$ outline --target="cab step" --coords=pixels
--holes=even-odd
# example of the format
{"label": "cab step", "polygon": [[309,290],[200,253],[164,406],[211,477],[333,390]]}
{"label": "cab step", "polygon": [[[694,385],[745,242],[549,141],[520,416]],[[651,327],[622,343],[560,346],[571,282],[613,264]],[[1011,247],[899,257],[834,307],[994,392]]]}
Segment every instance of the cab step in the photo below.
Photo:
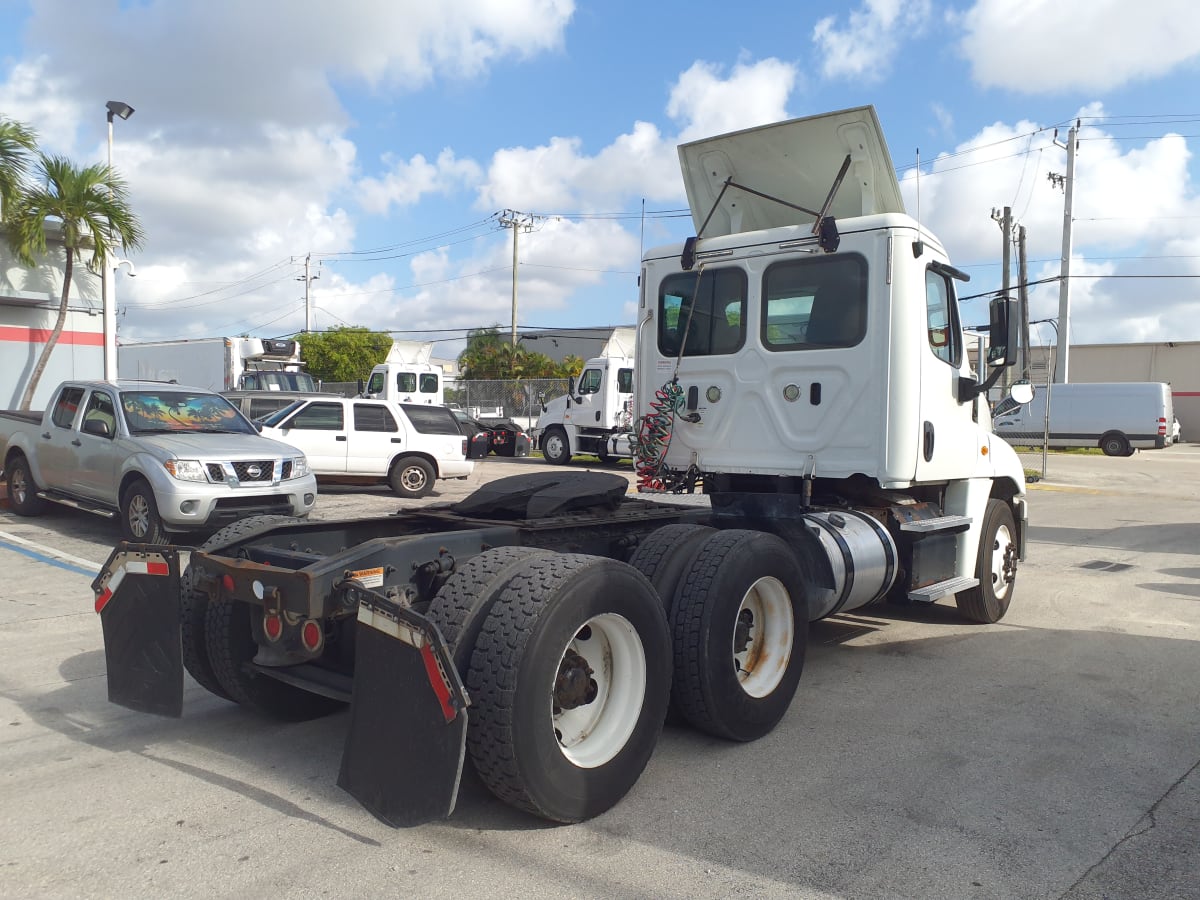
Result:
{"label": "cab step", "polygon": [[909,600],[920,603],[931,603],[946,596],[955,594],[979,585],[979,579],[972,577],[963,576],[951,578],[941,582],[911,590],[908,594]]}
{"label": "cab step", "polygon": [[915,540],[931,534],[954,534],[964,532],[970,527],[972,520],[970,516],[952,515],[944,516],[901,523],[899,527],[901,531],[912,535]]}
{"label": "cab step", "polygon": [[97,503],[56,491],[47,490],[38,492],[37,496],[48,501],[71,507],[110,519],[116,518],[117,514],[115,510]]}

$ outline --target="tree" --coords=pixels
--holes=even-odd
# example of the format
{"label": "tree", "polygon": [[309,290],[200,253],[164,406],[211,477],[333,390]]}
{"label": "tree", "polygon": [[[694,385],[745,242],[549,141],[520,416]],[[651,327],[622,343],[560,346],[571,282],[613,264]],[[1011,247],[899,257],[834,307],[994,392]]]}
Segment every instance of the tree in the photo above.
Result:
{"label": "tree", "polygon": [[5,118],[0,118],[0,221],[11,210],[28,171],[30,158],[36,153],[36,133],[30,128],[18,122]]}
{"label": "tree", "polygon": [[141,224],[131,207],[125,182],[109,166],[98,164],[80,168],[64,157],[39,154],[35,174],[36,185],[18,190],[11,213],[6,220],[10,241],[22,262],[28,266],[36,265],[35,254],[46,254],[46,226],[52,221],[58,222],[65,253],[65,262],[60,305],[54,328],[34,367],[22,398],[20,409],[29,410],[34,393],[65,324],[76,256],[90,247],[91,255],[86,264],[91,271],[104,273],[118,244],[126,252],[139,248],[145,239]]}
{"label": "tree", "polygon": [[[563,364],[557,363],[545,354],[531,350],[520,344],[514,346],[500,334],[499,326],[472,330],[468,334],[466,347],[457,359],[463,380],[491,380],[565,377],[569,374],[577,374],[582,368],[582,362],[576,357],[567,357]],[[578,368],[572,372],[564,370],[564,365],[571,359],[578,360]]]}
{"label": "tree", "polygon": [[307,370],[317,380],[335,382],[353,382],[366,377],[374,366],[384,361],[393,344],[393,339],[388,333],[374,332],[363,326],[339,326],[324,332],[307,332],[296,335]]}

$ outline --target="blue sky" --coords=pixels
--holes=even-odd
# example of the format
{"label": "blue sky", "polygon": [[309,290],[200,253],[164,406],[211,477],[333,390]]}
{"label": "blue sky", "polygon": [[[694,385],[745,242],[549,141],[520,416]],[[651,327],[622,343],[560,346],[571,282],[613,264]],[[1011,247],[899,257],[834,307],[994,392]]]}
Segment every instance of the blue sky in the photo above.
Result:
{"label": "blue sky", "polygon": [[[312,255],[312,326],[363,325],[413,339],[438,338],[440,356],[456,353],[464,329],[511,322],[512,236],[496,215],[507,208],[535,217],[520,242],[518,323],[558,328],[632,323],[640,248],[681,239],[691,232],[675,148],[679,141],[862,104],[876,106],[910,212],[915,212],[915,153],[921,148],[921,215],[973,279],[964,294],[984,293],[1000,285],[1001,233],[990,212],[1007,204],[1027,230],[1032,281],[1058,274],[1064,195],[1046,176],[1066,170],[1066,154],[1052,139],[1081,122],[1076,178],[1071,333],[1076,343],[1200,339],[1200,210],[1192,151],[1199,140],[1200,8],[1193,0],[1144,0],[1135,9],[1114,0],[957,0],[864,0],[810,4],[545,0],[344,0],[144,0],[140,1],[0,0],[0,114],[35,126],[46,148],[88,163],[106,159],[105,100],[125,100],[137,113],[114,126],[114,155],[150,237],[135,258],[138,278],[118,277],[121,341],[238,334],[283,335],[304,328],[303,258]],[[1032,317],[1057,316],[1058,287],[1034,288]],[[984,321],[985,299],[964,301],[967,322]]]}

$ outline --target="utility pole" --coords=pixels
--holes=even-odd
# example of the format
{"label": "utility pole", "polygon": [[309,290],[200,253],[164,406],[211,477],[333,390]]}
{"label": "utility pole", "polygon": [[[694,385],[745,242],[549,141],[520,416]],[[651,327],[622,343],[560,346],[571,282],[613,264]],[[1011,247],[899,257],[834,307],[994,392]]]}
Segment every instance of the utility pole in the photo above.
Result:
{"label": "utility pole", "polygon": [[1057,336],[1057,363],[1053,379],[1055,383],[1069,383],[1069,359],[1070,263],[1072,248],[1073,190],[1075,179],[1075,161],[1080,120],[1077,120],[1074,126],[1069,129],[1066,145],[1058,141],[1056,129],[1054,140],[1055,145],[1067,149],[1067,171],[1065,176],[1049,172],[1049,179],[1054,185],[1063,187],[1065,192],[1058,321]]}
{"label": "utility pole", "polygon": [[518,238],[521,231],[530,232],[535,224],[536,217],[531,214],[521,213],[507,208],[501,214],[499,222],[503,227],[511,227],[513,231],[512,297],[511,341],[514,348],[517,343],[518,266]]}
{"label": "utility pole", "polygon": [[1018,229],[1018,304],[1021,326],[1020,349],[1020,365],[1021,379],[1025,381],[1031,381],[1030,345],[1029,340],[1029,320],[1026,231],[1025,226],[1021,225]]}
{"label": "utility pole", "polygon": [[303,276],[296,276],[296,280],[303,280],[305,284],[305,333],[311,332],[311,294],[310,289],[312,281],[319,279],[320,274],[310,275],[311,257],[311,253],[305,255],[305,272]]}
{"label": "utility pole", "polygon": [[[992,214],[993,220],[999,223],[1002,233],[1002,290],[1005,300],[1008,300],[1011,288],[1011,262],[1012,222],[1011,207],[1004,206],[1002,214],[993,207]],[[1006,391],[1009,378],[1006,370],[1003,376],[1003,387]]]}

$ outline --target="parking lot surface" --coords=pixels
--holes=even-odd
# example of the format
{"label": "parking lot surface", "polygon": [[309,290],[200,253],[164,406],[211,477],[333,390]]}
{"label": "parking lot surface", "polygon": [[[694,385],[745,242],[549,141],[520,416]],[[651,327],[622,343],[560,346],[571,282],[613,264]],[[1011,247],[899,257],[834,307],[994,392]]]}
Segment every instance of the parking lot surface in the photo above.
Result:
{"label": "parking lot surface", "polygon": [[[1030,487],[1031,533],[1010,613],[993,627],[967,624],[950,603],[912,611],[876,606],[814,624],[801,690],[780,727],[754,744],[737,745],[669,726],[639,784],[612,811],[583,825],[552,826],[506,807],[467,774],[453,818],[410,830],[393,830],[374,819],[335,785],[347,715],[290,725],[257,718],[187,682],[184,718],[167,720],[131,712],[107,703],[102,642],[89,583],[118,537],[115,524],[63,508],[32,520],[0,512],[0,897],[789,897],[1056,898],[1197,896],[1200,869],[1200,447],[1186,444],[1129,458],[1052,455],[1046,480]],[[401,507],[457,500],[488,479],[544,466],[535,460],[486,460],[466,483],[442,483],[428,501],[401,501],[386,489],[322,486],[317,518],[390,514]]]}

